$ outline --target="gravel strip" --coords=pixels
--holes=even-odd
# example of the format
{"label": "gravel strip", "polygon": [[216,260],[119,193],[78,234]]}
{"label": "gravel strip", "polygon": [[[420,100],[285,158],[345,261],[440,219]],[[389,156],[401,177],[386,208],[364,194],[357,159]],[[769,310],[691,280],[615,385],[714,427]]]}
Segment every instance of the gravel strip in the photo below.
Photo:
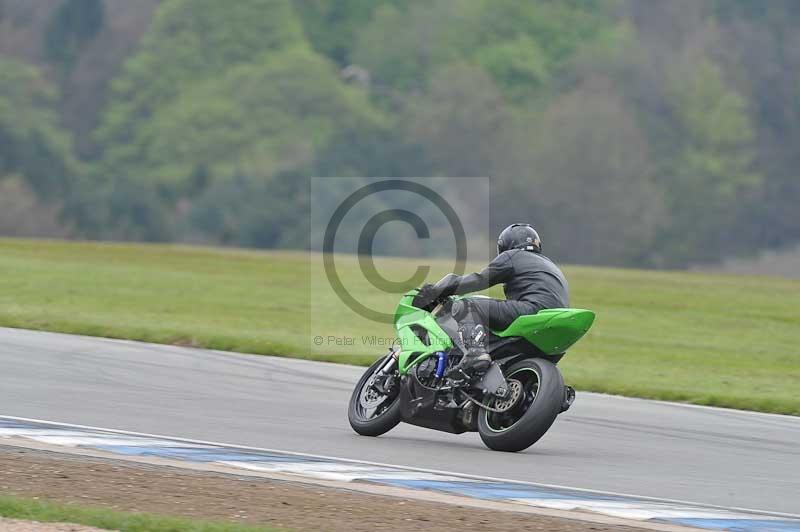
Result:
{"label": "gravel strip", "polygon": [[[364,532],[383,530],[458,532],[477,530],[484,532],[519,530],[563,532],[591,531],[604,532],[636,532],[644,529],[606,525],[521,513],[489,510],[390,497],[288,482],[144,465],[127,462],[0,446],[0,493],[28,497],[38,497],[58,502],[104,507],[125,511],[137,511],[191,518],[266,525],[295,531]],[[58,529],[23,529],[18,530],[62,530]],[[81,527],[63,530],[89,530]]]}
{"label": "gravel strip", "polygon": [[55,523],[41,523],[29,521],[15,520],[0,518],[0,532],[100,532],[101,529],[87,527],[79,525]]}

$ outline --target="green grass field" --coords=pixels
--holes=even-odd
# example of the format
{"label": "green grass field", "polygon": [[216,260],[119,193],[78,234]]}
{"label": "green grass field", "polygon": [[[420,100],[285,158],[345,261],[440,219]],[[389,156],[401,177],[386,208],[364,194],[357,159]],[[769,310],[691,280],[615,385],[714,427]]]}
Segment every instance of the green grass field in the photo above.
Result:
{"label": "green grass field", "polygon": [[[328,289],[318,255],[188,247],[0,240],[0,326],[5,326],[206,347],[219,349],[365,364],[387,350],[362,336],[392,337],[391,327],[354,316]],[[800,415],[800,282],[770,278],[580,267],[566,267],[574,306],[596,310],[598,318],[588,336],[573,348],[560,365],[568,381],[579,389],[704,404]],[[362,277],[355,257],[337,257],[337,265],[345,285],[360,302],[384,312],[391,312],[398,297],[374,289]],[[400,259],[376,260],[380,273],[391,279],[407,278],[418,262]],[[436,279],[451,267],[451,261],[436,261],[428,278]],[[353,345],[338,345],[327,338],[348,339]],[[323,345],[315,347],[312,337],[323,336]],[[488,293],[499,297],[499,288]]]}
{"label": "green grass field", "polygon": [[278,532],[278,529],[234,524],[229,523],[204,521],[162,516],[144,513],[135,513],[115,511],[101,508],[85,507],[14,497],[0,496],[0,517],[42,522],[79,524],[96,528],[126,532]]}

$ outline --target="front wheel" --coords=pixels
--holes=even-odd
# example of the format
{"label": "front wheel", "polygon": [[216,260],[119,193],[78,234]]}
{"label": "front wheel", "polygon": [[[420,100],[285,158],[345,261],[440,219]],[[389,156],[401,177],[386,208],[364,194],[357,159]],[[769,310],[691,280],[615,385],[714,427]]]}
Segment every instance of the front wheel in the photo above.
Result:
{"label": "front wheel", "polygon": [[478,417],[478,430],[481,438],[486,445],[493,450],[513,452],[524,450],[540,439],[551,426],[562,409],[564,398],[564,387],[563,378],[557,367],[551,362],[538,358],[524,360],[512,365],[504,372],[507,380],[517,380],[521,386],[521,396],[513,407],[502,413],[491,412],[482,408]]}
{"label": "front wheel", "polygon": [[348,417],[351,426],[356,433],[366,436],[378,436],[387,432],[396,426],[401,420],[399,393],[399,379],[395,381],[393,388],[384,393],[375,386],[376,375],[380,369],[388,361],[388,357],[382,357],[366,370],[356,385],[349,402]]}

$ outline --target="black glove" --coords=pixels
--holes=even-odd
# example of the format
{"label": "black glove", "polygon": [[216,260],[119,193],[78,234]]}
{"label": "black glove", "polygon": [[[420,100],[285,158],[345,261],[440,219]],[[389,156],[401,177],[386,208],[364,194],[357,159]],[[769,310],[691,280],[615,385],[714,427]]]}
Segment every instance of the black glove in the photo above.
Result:
{"label": "black glove", "polygon": [[425,309],[432,305],[440,296],[439,292],[432,284],[424,284],[419,290],[413,301],[413,306],[420,308]]}

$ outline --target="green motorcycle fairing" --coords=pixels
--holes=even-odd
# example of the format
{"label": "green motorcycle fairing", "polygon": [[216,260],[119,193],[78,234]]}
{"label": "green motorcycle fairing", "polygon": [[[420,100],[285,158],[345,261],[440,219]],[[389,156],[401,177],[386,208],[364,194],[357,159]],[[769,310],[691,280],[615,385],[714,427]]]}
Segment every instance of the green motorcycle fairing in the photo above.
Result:
{"label": "green motorcycle fairing", "polygon": [[[401,299],[395,311],[394,318],[400,349],[398,356],[398,368],[401,375],[405,375],[411,367],[421,362],[428,357],[439,351],[446,351],[453,347],[453,342],[447,334],[439,325],[431,313],[413,306],[413,300],[419,290],[413,289],[405,294]],[[427,343],[420,339],[417,333],[421,329],[427,331]]]}
{"label": "green motorcycle fairing", "polygon": [[[508,327],[502,331],[492,331],[497,337],[522,337],[547,355],[555,355],[563,353],[586,333],[594,322],[595,315],[592,311],[581,309],[561,308],[540,310],[537,314],[520,316]],[[395,311],[394,318],[400,349],[398,356],[398,368],[401,375],[405,375],[409,369],[439,351],[447,351],[453,347],[452,340],[436,321],[431,313],[413,306],[413,298],[419,292],[415,289],[406,293],[401,299]],[[419,335],[425,337],[424,342]]]}
{"label": "green motorcycle fairing", "polygon": [[491,331],[498,337],[522,337],[548,355],[555,355],[563,353],[585,335],[593,323],[595,318],[594,312],[583,309],[561,308],[539,310],[537,314],[519,316],[504,331]]}

